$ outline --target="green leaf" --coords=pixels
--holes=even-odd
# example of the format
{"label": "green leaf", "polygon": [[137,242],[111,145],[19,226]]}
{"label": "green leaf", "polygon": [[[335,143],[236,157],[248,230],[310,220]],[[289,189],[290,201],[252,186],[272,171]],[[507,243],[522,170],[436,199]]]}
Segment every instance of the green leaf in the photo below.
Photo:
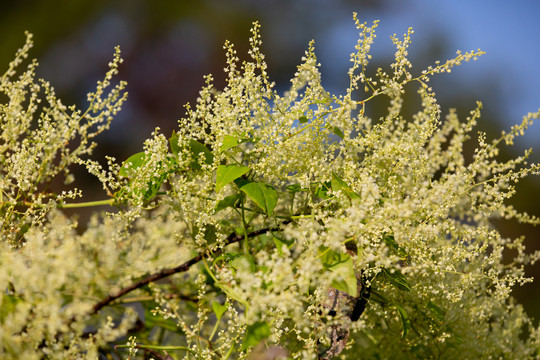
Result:
{"label": "green leaf", "polygon": [[226,135],[223,140],[222,144],[220,147],[220,152],[223,152],[231,148],[235,147],[241,143],[250,142],[256,143],[261,139],[259,138],[250,138],[245,136],[249,136],[247,135],[243,135],[244,137],[239,137],[230,135]]}
{"label": "green leaf", "polygon": [[[133,181],[137,176],[138,169],[144,165],[147,161],[147,155],[143,152],[139,152],[131,156],[126,160],[124,162],[118,173],[120,176],[125,177]],[[146,188],[140,187],[132,192],[138,195],[142,194],[145,200],[149,200],[157,194],[162,184],[165,180],[167,176],[167,173],[158,173],[149,179],[146,184]],[[168,171],[172,165],[172,159],[168,158],[167,161],[164,171]]]}
{"label": "green leaf", "polygon": [[230,266],[235,269],[241,270],[245,272],[254,273],[257,271],[257,266],[253,257],[249,254],[235,254],[229,262]]}
{"label": "green leaf", "polygon": [[332,172],[332,176],[331,185],[332,190],[336,192],[342,190],[346,189],[350,189],[346,182],[339,177],[335,172]]}
{"label": "green leaf", "polygon": [[247,300],[243,297],[237,292],[236,292],[234,288],[226,283],[221,281],[218,281],[213,284],[223,290],[227,296],[231,299],[236,301],[243,305],[247,308],[249,307]]}
{"label": "green leaf", "polygon": [[301,191],[301,189],[302,189],[300,184],[293,184],[286,186],[286,187],[288,191],[294,194],[295,193]]}
{"label": "green leaf", "polygon": [[216,241],[217,237],[216,234],[217,230],[215,226],[211,224],[207,224],[205,227],[204,232],[204,238],[207,242],[207,244],[212,244]]}
{"label": "green leaf", "polygon": [[[213,155],[211,151],[203,144],[196,140],[192,139],[189,142],[189,149],[191,153],[193,159],[189,166],[194,169],[198,170],[201,169],[201,166],[199,158],[199,154],[202,153],[204,154],[204,163],[208,164],[212,164],[213,160]],[[171,150],[172,154],[177,156],[180,152],[182,148],[178,144],[179,137],[177,133],[173,131],[172,135],[169,139],[169,146]]]}
{"label": "green leaf", "polygon": [[429,301],[427,305],[427,307],[430,312],[433,316],[439,323],[443,323],[445,318],[445,313],[441,308],[431,301]]}
{"label": "green leaf", "polygon": [[340,128],[336,126],[335,126],[331,129],[332,133],[333,133],[342,139],[344,139],[345,135],[344,134]]}
{"label": "green leaf", "polygon": [[238,193],[236,194],[230,195],[226,197],[217,203],[215,210],[216,213],[228,207],[235,207],[238,202],[244,195],[242,193]]}
{"label": "green leaf", "polygon": [[218,320],[221,319],[222,315],[227,311],[228,307],[228,305],[227,304],[223,304],[223,305],[217,302],[213,302],[212,305],[213,310]]}
{"label": "green leaf", "polygon": [[307,117],[305,116],[301,116],[300,118],[299,116],[299,120],[298,118],[300,124],[303,124],[308,122],[309,121]]}
{"label": "green leaf", "polygon": [[328,195],[328,192],[331,188],[331,182],[325,182],[321,184],[315,189],[315,196],[316,196],[322,199],[327,199],[333,197],[333,195]]}
{"label": "green leaf", "polygon": [[402,340],[406,335],[410,327],[410,320],[409,316],[407,312],[404,308],[399,305],[396,305],[396,309],[399,313],[402,325]]}
{"label": "green leaf", "polygon": [[318,99],[314,102],[317,104],[323,104],[330,105],[332,102],[332,100],[328,93],[324,96],[327,97],[322,99]]}
{"label": "green leaf", "polygon": [[216,241],[217,237],[216,232],[217,234],[217,227],[211,224],[206,224],[201,228],[197,226],[194,224],[192,224],[192,235],[193,239],[195,239],[197,235],[202,234],[203,237],[206,241],[207,245],[212,244]]}
{"label": "green leaf", "polygon": [[169,139],[169,144],[171,151],[174,155],[178,155],[181,149],[180,148],[178,145],[179,136],[178,135],[174,130],[170,138]]}
{"label": "green leaf", "polygon": [[248,326],[246,332],[246,337],[241,347],[241,350],[245,350],[250,347],[255,346],[263,340],[269,337],[271,334],[270,326],[266,322],[262,321],[258,321],[253,324]]}
{"label": "green leaf", "polygon": [[190,163],[190,167],[197,170],[201,170],[201,165],[199,162],[199,154],[203,152],[204,158],[204,163],[208,164],[208,165],[213,163],[213,155],[211,151],[203,144],[195,140],[191,139],[189,144],[191,152],[194,160]]}
{"label": "green leaf", "polygon": [[294,242],[294,239],[288,240],[281,239],[274,236],[273,237],[273,241],[277,248],[280,255],[283,255],[283,247],[291,248]]}
{"label": "green leaf", "polygon": [[216,185],[215,190],[217,192],[227,184],[247,173],[251,169],[245,166],[229,165],[219,165],[216,172]]}
{"label": "green leaf", "polygon": [[0,308],[0,323],[3,323],[5,319],[8,315],[14,311],[18,303],[22,301],[20,297],[15,295],[5,294],[3,297],[2,302]]}
{"label": "green leaf", "polygon": [[140,152],[130,156],[127,160],[124,161],[122,166],[119,171],[119,175],[125,177],[131,177],[132,174],[140,167],[144,164],[146,160],[146,156],[144,152]]}
{"label": "green leaf", "polygon": [[409,291],[411,291],[411,287],[406,277],[398,270],[397,269],[392,272],[386,269],[383,270],[387,278],[391,284],[398,288],[402,290]]}
{"label": "green leaf", "polygon": [[369,301],[374,301],[378,303],[382,306],[386,306],[386,305],[390,304],[390,301],[380,293],[376,291],[373,289],[371,289],[371,291]]}
{"label": "green leaf", "polygon": [[343,180],[334,172],[332,174],[331,187],[334,192],[341,191],[348,197],[351,199],[360,199],[360,196],[353,192],[348,184]]}
{"label": "green leaf", "polygon": [[234,136],[228,135],[226,135],[223,140],[222,144],[220,147],[220,151],[223,152],[227,150],[236,146],[241,143],[241,140],[238,138]]}
{"label": "green leaf", "polygon": [[278,194],[275,188],[267,184],[248,180],[241,178],[234,180],[234,181],[240,190],[242,191],[262,209],[266,214],[271,215],[274,209],[277,204]]}
{"label": "green leaf", "polygon": [[407,256],[407,252],[401,247],[399,246],[395,240],[393,235],[387,235],[383,237],[383,239],[387,246],[401,257],[403,257],[403,258]]}
{"label": "green leaf", "polygon": [[334,279],[331,285],[337,290],[345,292],[353,297],[357,297],[357,280],[352,259],[348,254],[336,252],[326,247],[320,247],[319,250],[320,258],[324,267],[330,271],[338,274],[340,278]]}
{"label": "green leaf", "polygon": [[347,254],[339,253],[334,251],[329,248],[324,246],[320,246],[318,250],[318,255],[322,263],[325,268],[330,268],[334,266],[338,265],[347,261],[351,257]]}

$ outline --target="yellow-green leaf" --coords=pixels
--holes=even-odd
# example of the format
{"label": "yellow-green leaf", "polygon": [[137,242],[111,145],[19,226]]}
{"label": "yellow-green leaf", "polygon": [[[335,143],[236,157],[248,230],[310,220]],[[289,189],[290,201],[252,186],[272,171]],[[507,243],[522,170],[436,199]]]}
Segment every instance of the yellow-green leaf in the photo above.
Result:
{"label": "yellow-green leaf", "polygon": [[179,151],[180,153],[180,148],[178,145],[179,136],[178,135],[174,130],[170,138],[169,139],[169,144],[171,151],[174,155],[178,155]]}
{"label": "yellow-green leaf", "polygon": [[242,191],[262,209],[266,214],[271,215],[274,209],[277,204],[278,195],[277,190],[273,187],[267,184],[248,180],[239,178],[234,180],[240,190]]}
{"label": "yellow-green leaf", "polygon": [[353,262],[351,257],[347,254],[343,253],[339,253],[325,247],[321,247],[319,250],[320,258],[325,268],[334,273],[338,274],[338,278],[333,280],[331,286],[338,290],[345,292],[350,295],[355,297],[357,296],[358,286]]}
{"label": "yellow-green leaf", "polygon": [[119,171],[119,175],[125,177],[130,177],[133,172],[143,165],[146,160],[146,156],[144,152],[140,152],[130,156],[127,160],[124,161],[122,166]]}
{"label": "yellow-green leaf", "polygon": [[197,141],[192,139],[189,144],[191,152],[194,160],[190,163],[190,167],[197,170],[201,169],[199,154],[203,152],[204,163],[208,164],[212,164],[213,160],[213,155],[211,151],[203,144]]}
{"label": "yellow-green leaf", "polygon": [[253,324],[248,326],[246,332],[246,337],[241,347],[242,350],[245,350],[250,347],[254,346],[271,335],[270,326],[266,322],[262,321],[258,321]]}
{"label": "yellow-green leaf", "polygon": [[429,301],[427,305],[427,307],[433,316],[439,323],[443,323],[445,319],[445,313],[441,308],[431,301]]}
{"label": "yellow-green leaf", "polygon": [[229,165],[219,165],[216,172],[216,193],[227,184],[247,173],[251,169],[245,166]]}
{"label": "yellow-green leaf", "polygon": [[3,294],[2,302],[0,308],[0,323],[4,323],[3,322],[8,315],[14,311],[18,303],[22,301],[20,297],[13,295],[5,294],[4,296]]}
{"label": "yellow-green leaf", "polygon": [[222,152],[234,147],[238,145],[241,141],[240,139],[234,136],[228,135],[226,135],[223,140],[222,144],[220,147],[220,151]]}
{"label": "yellow-green leaf", "polygon": [[234,207],[237,203],[244,195],[241,193],[235,193],[237,194],[230,195],[226,197],[217,203],[215,210],[216,213],[228,207]]}
{"label": "yellow-green leaf", "polygon": [[217,302],[213,302],[212,305],[213,310],[218,320],[221,319],[222,315],[225,313],[228,308],[227,304],[223,304],[223,305]]}
{"label": "yellow-green leaf", "polygon": [[332,133],[333,133],[342,139],[344,139],[345,135],[344,134],[340,128],[336,126],[335,126],[331,129]]}
{"label": "yellow-green leaf", "polygon": [[399,270],[395,269],[392,272],[386,269],[382,270],[391,284],[400,289],[406,291],[411,291],[411,286],[408,281],[407,279]]}
{"label": "yellow-green leaf", "polygon": [[352,199],[359,199],[360,197],[359,195],[352,191],[349,185],[334,172],[332,174],[331,187],[334,192],[341,191],[349,198]]}
{"label": "yellow-green leaf", "polygon": [[401,320],[402,326],[402,340],[406,335],[410,327],[410,320],[409,316],[407,312],[402,306],[398,305],[396,305],[396,309],[398,312]]}

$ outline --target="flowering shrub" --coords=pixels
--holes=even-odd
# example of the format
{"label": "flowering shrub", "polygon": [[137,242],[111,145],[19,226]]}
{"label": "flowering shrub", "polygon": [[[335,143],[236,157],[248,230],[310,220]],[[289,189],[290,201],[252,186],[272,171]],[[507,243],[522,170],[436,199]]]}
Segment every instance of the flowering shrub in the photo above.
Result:
{"label": "flowering shrub", "polygon": [[[109,157],[107,169],[87,157],[95,145],[91,139],[106,128],[126,98],[123,82],[108,90],[121,61],[118,49],[103,82],[88,97],[89,107],[84,111],[62,105],[47,82],[34,79],[35,60],[16,78],[17,66],[25,59],[32,43],[30,36],[0,81],[4,102],[0,107],[1,241],[0,264],[0,359],[144,358],[179,359],[277,358],[312,359],[418,359],[537,358],[540,354],[540,332],[510,295],[513,286],[527,282],[522,268],[540,257],[525,252],[522,239],[505,239],[489,224],[493,218],[511,218],[537,225],[539,218],[518,212],[504,202],[515,193],[514,184],[527,175],[540,173],[540,165],[525,163],[530,153],[504,163],[497,159],[500,145],[510,145],[540,114],[534,112],[492,142],[479,132],[472,160],[462,152],[480,115],[481,103],[462,122],[453,109],[444,117],[429,84],[430,77],[483,54],[480,50],[464,53],[412,76],[407,54],[412,29],[402,39],[392,38],[397,49],[390,73],[378,69],[374,78],[365,75],[378,22],[369,27],[355,18],[360,37],[349,70],[350,85],[342,95],[331,94],[323,89],[312,42],[286,93],[278,95],[268,77],[257,23],[252,30],[250,60],[240,63],[233,46],[227,42],[227,87],[217,92],[209,75],[195,107],[188,106],[177,130],[168,139],[156,129],[142,151],[121,162]],[[112,212],[94,214],[84,233],[77,232],[77,222],[63,215],[61,208],[96,205],[74,202],[83,190],[67,187],[73,180],[71,165],[82,164],[102,182]],[[404,119],[401,110],[406,84],[415,84],[423,108],[410,119]],[[367,118],[366,108],[374,97],[389,97],[388,113],[378,119]],[[64,178],[67,190],[59,194],[49,191],[51,181]],[[517,253],[511,261],[501,262],[505,248]]]}

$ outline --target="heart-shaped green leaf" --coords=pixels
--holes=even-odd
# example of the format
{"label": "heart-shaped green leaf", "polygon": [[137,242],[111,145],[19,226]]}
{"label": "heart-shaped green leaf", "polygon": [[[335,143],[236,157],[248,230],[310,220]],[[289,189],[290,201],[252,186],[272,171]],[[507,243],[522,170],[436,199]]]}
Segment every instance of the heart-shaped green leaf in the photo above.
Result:
{"label": "heart-shaped green leaf", "polygon": [[170,138],[169,139],[169,144],[171,151],[174,155],[178,155],[179,151],[180,153],[180,148],[178,145],[179,136],[178,135],[174,130]]}
{"label": "heart-shaped green leaf", "polygon": [[227,304],[223,304],[223,305],[217,302],[213,302],[212,305],[213,310],[216,315],[217,319],[219,320],[228,308]]}
{"label": "heart-shaped green leaf", "polygon": [[248,180],[241,178],[237,178],[239,179],[234,180],[240,190],[242,191],[262,209],[266,214],[271,215],[274,209],[277,204],[278,194],[275,188],[267,184]]}
{"label": "heart-shaped green leaf", "polygon": [[223,140],[222,144],[220,147],[220,151],[222,152],[234,147],[238,145],[241,141],[240,139],[234,136],[228,135],[226,135]]}
{"label": "heart-shaped green leaf", "polygon": [[238,200],[245,196],[241,193],[235,193],[237,194],[230,195],[226,197],[217,203],[215,210],[216,213],[228,207],[233,207],[237,204]]}
{"label": "heart-shaped green leaf", "polygon": [[325,182],[323,183],[319,183],[315,190],[315,196],[316,196],[322,199],[327,199],[333,197],[333,195],[328,194],[328,193],[331,188],[331,182]]}
{"label": "heart-shaped green leaf", "polygon": [[190,167],[197,170],[201,169],[200,159],[199,154],[203,152],[204,158],[204,163],[208,164],[212,164],[213,160],[213,155],[211,151],[203,144],[197,141],[192,139],[189,144],[191,152],[194,160],[190,163]]}
{"label": "heart-shaped green leaf", "polygon": [[246,332],[246,337],[241,347],[241,350],[245,350],[252,346],[256,346],[257,344],[271,335],[270,327],[267,323],[262,321],[258,321],[253,324],[248,326]]}
{"label": "heart-shaped green leaf", "polygon": [[331,187],[334,192],[341,191],[349,198],[352,199],[359,199],[360,197],[359,195],[352,191],[349,185],[334,172],[332,174]]}
{"label": "heart-shaped green leaf", "polygon": [[[139,152],[129,157],[123,164],[119,171],[119,176],[127,178],[132,182],[139,176],[138,169],[142,167],[148,160],[148,156],[143,152]],[[143,195],[144,200],[150,200],[157,194],[163,182],[165,181],[167,174],[158,172],[156,176],[151,177],[147,183],[147,187],[139,188],[134,190],[133,193],[139,195]],[[167,167],[172,167],[172,161],[169,157],[168,161]]]}
{"label": "heart-shaped green leaf", "polygon": [[351,257],[347,254],[339,253],[325,247],[321,247],[319,250],[320,258],[325,268],[332,272],[336,273],[340,276],[330,284],[337,290],[345,292],[353,297],[357,297],[358,285],[353,262]]}
{"label": "heart-shaped green leaf", "polygon": [[237,136],[227,135],[223,138],[222,144],[220,147],[220,152],[223,152],[227,150],[235,147],[240,144],[247,142],[251,142],[254,143],[258,142],[261,138],[254,138],[246,137],[250,135],[244,135],[240,137]]}
{"label": "heart-shaped green leaf", "polygon": [[229,165],[219,165],[216,172],[216,186],[215,188],[217,192],[227,184],[247,173],[251,169],[245,166]]}
{"label": "heart-shaped green leaf", "polygon": [[342,139],[344,139],[345,135],[344,134],[340,128],[336,126],[335,126],[331,129],[332,133],[333,133]]}
{"label": "heart-shaped green leaf", "polygon": [[144,164],[146,160],[146,156],[144,152],[140,152],[130,156],[128,159],[123,162],[122,166],[119,171],[119,175],[125,177],[131,177],[131,174]]}

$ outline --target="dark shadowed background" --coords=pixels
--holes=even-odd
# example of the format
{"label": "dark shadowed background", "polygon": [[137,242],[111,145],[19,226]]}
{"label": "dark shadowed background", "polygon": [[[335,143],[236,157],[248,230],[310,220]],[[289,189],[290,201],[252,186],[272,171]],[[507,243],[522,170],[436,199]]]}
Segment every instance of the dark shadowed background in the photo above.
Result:
{"label": "dark shadowed background", "polygon": [[[457,49],[467,51],[480,48],[488,53],[475,62],[465,64],[448,75],[440,75],[432,83],[445,114],[451,106],[464,118],[479,99],[484,105],[482,121],[479,127],[492,137],[517,122],[527,113],[536,111],[540,106],[540,1],[421,0],[192,0],[113,0],[52,0],[0,1],[0,73],[4,72],[17,49],[24,44],[24,30],[34,33],[35,46],[30,56],[40,59],[38,75],[50,81],[65,104],[85,105],[86,95],[104,75],[116,45],[121,45],[124,61],[118,78],[128,81],[129,98],[122,111],[113,122],[112,129],[101,137],[94,158],[101,161],[106,153],[122,160],[142,149],[142,143],[157,125],[167,137],[176,126],[186,102],[194,103],[205,74],[212,73],[218,85],[222,84],[225,58],[222,46],[226,39],[235,43],[241,57],[246,57],[251,22],[258,20],[262,26],[263,50],[269,65],[270,75],[280,89],[285,89],[310,40],[315,38],[317,54],[322,65],[323,83],[330,91],[341,92],[347,85],[348,56],[353,50],[358,35],[351,16],[354,10],[361,21],[381,20],[373,50],[372,70],[391,63],[394,51],[390,35],[402,36],[410,25],[415,30],[409,56],[413,63],[413,73],[417,73],[437,59],[445,60],[454,56]],[[520,210],[540,216],[540,177],[535,177],[523,182],[512,202]],[[540,264],[527,268],[527,274],[538,277],[538,282],[517,288],[514,293],[530,315],[540,320]],[[504,235],[514,237],[525,232],[529,249],[540,249],[540,229],[501,221],[495,224]],[[504,157],[519,155],[526,147],[536,148],[532,161],[540,160],[540,124],[536,124]],[[78,188],[91,188],[86,200],[105,199],[103,191],[90,179],[78,178]],[[87,218],[81,214],[81,224]]]}

